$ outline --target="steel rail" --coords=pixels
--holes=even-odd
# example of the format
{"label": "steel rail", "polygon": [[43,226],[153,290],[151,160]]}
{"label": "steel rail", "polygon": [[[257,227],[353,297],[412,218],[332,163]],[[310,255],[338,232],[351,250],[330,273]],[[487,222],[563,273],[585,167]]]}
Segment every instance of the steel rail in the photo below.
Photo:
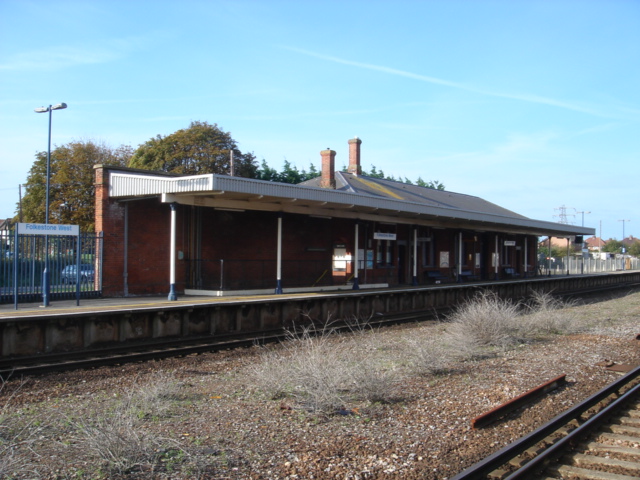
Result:
{"label": "steel rail", "polygon": [[[640,376],[640,366],[573,407],[557,416],[531,433],[510,444],[455,476],[450,480],[478,480],[486,478],[492,472],[503,466],[529,448],[535,445],[575,419],[579,418],[582,414],[608,397],[619,392],[625,386]],[[516,472],[507,479],[512,480],[525,477],[513,476]],[[525,465],[531,464],[534,460],[532,460]],[[534,465],[528,467],[533,469]]]}
{"label": "steel rail", "polygon": [[610,418],[615,412],[640,393],[640,383],[618,398],[606,407],[591,417],[584,423],[550,446],[507,478],[506,480],[520,480],[529,478],[538,472],[545,469],[548,464],[563,454],[580,440],[591,433]]}

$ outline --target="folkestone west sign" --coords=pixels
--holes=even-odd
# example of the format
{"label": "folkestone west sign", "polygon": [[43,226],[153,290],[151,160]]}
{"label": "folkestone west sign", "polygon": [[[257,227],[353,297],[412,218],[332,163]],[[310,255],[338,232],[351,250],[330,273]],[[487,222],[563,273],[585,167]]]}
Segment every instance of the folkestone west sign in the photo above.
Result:
{"label": "folkestone west sign", "polygon": [[79,225],[46,224],[26,223],[18,223],[17,232],[19,234],[44,235],[57,235],[78,236],[80,232]]}

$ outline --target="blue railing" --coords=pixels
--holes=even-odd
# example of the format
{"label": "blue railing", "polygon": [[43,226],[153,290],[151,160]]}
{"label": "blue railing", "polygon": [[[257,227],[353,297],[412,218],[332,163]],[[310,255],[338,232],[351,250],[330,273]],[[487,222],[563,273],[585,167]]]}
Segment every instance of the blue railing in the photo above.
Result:
{"label": "blue railing", "polygon": [[[43,291],[43,272],[48,259],[50,299],[74,299],[79,292],[79,298],[93,298],[101,296],[102,274],[102,236],[98,234],[86,233],[79,236],[49,236],[20,234],[16,239],[14,231],[1,231],[0,236],[0,303],[14,303],[17,294],[18,302],[35,302],[42,299]],[[80,259],[80,276],[76,275],[78,259]]]}

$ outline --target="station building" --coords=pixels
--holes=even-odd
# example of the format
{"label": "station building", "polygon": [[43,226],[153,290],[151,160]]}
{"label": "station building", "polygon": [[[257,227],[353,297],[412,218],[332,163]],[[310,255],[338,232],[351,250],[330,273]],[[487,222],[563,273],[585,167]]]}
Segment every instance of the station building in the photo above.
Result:
{"label": "station building", "polygon": [[321,177],[296,185],[214,174],[187,176],[109,166],[96,165],[96,229],[104,237],[102,283],[104,296],[122,296],[168,294],[171,300],[182,294],[224,295],[236,291],[277,293],[331,289],[349,289],[528,277],[537,275],[537,244],[540,236],[566,238],[595,234],[595,229],[530,219],[477,197],[361,175],[361,139],[348,140],[349,164],[346,172],[335,171],[335,150],[321,150]]}

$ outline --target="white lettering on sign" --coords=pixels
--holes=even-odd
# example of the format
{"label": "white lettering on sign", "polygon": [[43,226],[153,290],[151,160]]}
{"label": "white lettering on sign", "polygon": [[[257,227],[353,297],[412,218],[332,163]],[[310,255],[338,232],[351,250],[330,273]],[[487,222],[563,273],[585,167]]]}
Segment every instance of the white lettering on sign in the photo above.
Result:
{"label": "white lettering on sign", "polygon": [[18,223],[18,234],[45,235],[56,235],[77,236],[79,233],[79,225],[44,224],[28,223]]}
{"label": "white lettering on sign", "polygon": [[393,233],[374,232],[374,239],[379,240],[396,240],[396,235],[397,234]]}

